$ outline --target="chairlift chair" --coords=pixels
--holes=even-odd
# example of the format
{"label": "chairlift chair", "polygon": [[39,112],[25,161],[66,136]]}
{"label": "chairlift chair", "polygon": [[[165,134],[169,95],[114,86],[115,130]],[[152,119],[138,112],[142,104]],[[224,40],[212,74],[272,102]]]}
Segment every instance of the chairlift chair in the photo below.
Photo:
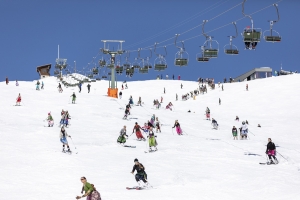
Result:
{"label": "chairlift chair", "polygon": [[[219,47],[219,43],[215,40],[212,39],[213,37],[206,34],[204,30],[205,24],[209,21],[207,20],[203,20],[202,29],[202,34],[205,36],[206,40],[203,46],[203,57],[206,58],[216,58],[218,57]],[[204,58],[203,60],[205,60]]]}
{"label": "chairlift chair", "polygon": [[224,50],[225,54],[230,55],[237,55],[239,54],[239,50],[238,50],[237,46],[236,46],[232,44],[232,40],[237,37],[238,37],[238,32],[236,24],[236,22],[232,22],[233,25],[235,26],[236,34],[235,36],[228,36],[230,39],[230,43],[224,46]]}
{"label": "chairlift chair", "polygon": [[123,66],[121,66],[117,65],[115,69],[117,74],[119,74],[119,75],[123,73]]}
{"label": "chairlift chair", "polygon": [[180,67],[189,65],[188,64],[189,56],[187,52],[185,50],[184,43],[185,42],[181,41],[182,45],[182,47],[177,46],[176,41],[177,43],[177,39],[179,35],[180,34],[176,34],[175,41],[175,45],[179,50],[175,55],[175,63],[174,61],[175,66],[180,66]]}
{"label": "chairlift chair", "polygon": [[155,47],[154,51],[157,56],[157,57],[154,62],[154,70],[157,71],[162,71],[166,69],[167,67],[167,63],[165,57],[167,54],[166,46],[164,46],[165,51],[165,55],[160,54],[156,53],[156,47],[157,43],[155,43]]}
{"label": "chairlift chair", "polygon": [[[281,41],[281,37],[279,33],[277,31],[273,30],[273,25],[279,21],[280,20],[279,9],[278,11],[278,6],[277,4],[273,4],[273,5],[276,9],[278,18],[275,22],[275,20],[269,20],[270,24],[270,30],[268,30],[264,31],[263,36],[266,42],[279,42]],[[267,34],[268,32],[268,36]],[[275,32],[275,36],[274,34]]]}
{"label": "chairlift chair", "polygon": [[207,62],[211,59],[210,58],[206,57],[204,57],[204,46],[201,46],[201,53],[198,53],[196,56],[196,60],[199,62]]}

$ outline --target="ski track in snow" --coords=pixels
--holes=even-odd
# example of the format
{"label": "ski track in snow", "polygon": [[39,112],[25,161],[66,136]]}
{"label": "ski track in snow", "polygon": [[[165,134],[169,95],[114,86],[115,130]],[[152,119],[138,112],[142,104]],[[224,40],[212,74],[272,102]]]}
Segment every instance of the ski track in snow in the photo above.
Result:
{"label": "ski track in snow", "polygon": [[[186,101],[181,101],[181,95],[198,88],[198,83],[189,81],[167,80],[159,80],[127,82],[129,89],[125,89],[121,100],[106,97],[108,81],[92,82],[91,93],[87,93],[86,83],[82,88],[82,92],[78,94],[78,88],[63,88],[63,93],[58,93],[57,88],[58,83],[54,77],[44,79],[45,89],[38,92],[35,89],[35,82],[19,82],[20,86],[16,87],[12,81],[8,86],[1,82],[0,88],[2,92],[0,121],[1,127],[0,154],[1,161],[0,176],[0,199],[53,200],[75,199],[75,196],[80,195],[81,187],[80,177],[85,176],[89,182],[94,184],[104,200],[113,200],[162,199],[166,200],[199,199],[205,200],[220,199],[237,200],[270,199],[274,200],[291,199],[300,199],[300,159],[298,122],[300,118],[299,94],[300,74],[247,82],[250,90],[245,92],[246,82],[229,84],[224,84],[224,92],[217,85],[215,90],[208,89],[208,93]],[[142,126],[153,114],[157,115],[162,125],[162,133],[157,133],[158,151],[153,153],[143,153],[148,150],[147,142],[137,141],[134,133],[127,141],[127,145],[137,146],[134,148],[121,147],[115,142],[123,125],[127,125],[127,132],[129,136],[136,121]],[[71,126],[65,130],[72,136],[74,144],[68,139],[73,155],[61,154],[62,146],[59,140],[59,129],[60,113],[62,109],[68,110],[71,116]],[[137,158],[145,166],[149,181],[156,190],[126,190],[126,188],[137,185],[131,171],[134,164],[133,159]],[[268,137],[272,138],[278,150],[288,161],[278,155],[279,165],[259,165],[260,162],[266,162],[265,151]],[[232,126],[240,127],[243,120],[249,120],[249,129],[253,134],[249,133],[250,140],[233,140],[231,133]],[[129,117],[130,121],[123,120],[125,106],[131,94],[135,103],[141,95],[143,107],[133,106]],[[210,121],[205,120],[205,108],[210,107],[212,117],[221,125],[219,130],[213,130]],[[185,135],[179,137],[171,127],[178,118]],[[43,122],[50,110],[56,123],[53,128],[44,127],[48,122]],[[164,102],[160,110],[156,110],[152,105],[154,99],[159,99],[163,95]],[[22,106],[12,106],[19,92],[22,96]],[[171,101],[174,105],[174,111],[165,110],[165,105]],[[77,98],[76,104],[71,104],[71,95],[75,90]],[[240,117],[240,122],[234,121],[236,115]],[[177,93],[180,101],[174,101]],[[217,103],[220,97],[223,105]],[[165,86],[167,94],[162,94]],[[258,128],[256,124],[261,124],[262,128]],[[184,89],[179,89],[182,82]]]}

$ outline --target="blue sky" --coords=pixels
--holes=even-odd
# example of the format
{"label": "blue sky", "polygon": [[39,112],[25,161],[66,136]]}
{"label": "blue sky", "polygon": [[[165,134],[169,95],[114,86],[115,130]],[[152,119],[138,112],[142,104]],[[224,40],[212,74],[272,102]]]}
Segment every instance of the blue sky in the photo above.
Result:
{"label": "blue sky", "polygon": [[[246,51],[240,34],[244,28],[250,24],[250,19],[243,18],[241,0],[212,0],[208,1],[196,0],[67,0],[0,0],[0,50],[1,56],[0,71],[3,81],[7,75],[10,80],[33,80],[38,78],[36,71],[37,66],[49,63],[55,64],[57,56],[57,45],[60,44],[60,57],[68,59],[69,66],[73,68],[75,60],[79,70],[88,65],[98,53],[103,46],[101,39],[116,39],[125,40],[123,49],[132,51],[130,59],[132,63],[137,54],[136,49],[152,46],[155,42],[159,42],[159,46],[167,45],[167,60],[168,66],[167,70],[160,72],[152,70],[147,74],[135,74],[130,80],[138,80],[153,79],[159,74],[180,76],[185,80],[195,80],[199,77],[212,77],[219,81],[226,77],[235,77],[253,68],[267,66],[278,70],[282,61],[284,70],[299,70],[299,60],[298,49],[300,42],[298,35],[299,28],[296,19],[300,19],[300,2],[296,0],[283,0],[279,2],[280,20],[274,27],[282,37],[282,43],[267,43],[263,40],[258,45],[256,51]],[[248,0],[245,5],[245,13],[253,13],[262,9],[266,9],[253,15],[254,27],[260,28],[264,31],[269,29],[268,20],[277,18],[274,6],[265,8],[280,0]],[[207,63],[200,63],[196,61],[196,54],[200,52],[200,46],[205,42],[205,38],[201,36],[188,40],[187,39],[201,34],[201,21],[213,19],[206,24],[207,32],[216,29],[210,33],[219,43],[220,52],[219,57]],[[185,40],[185,47],[190,59],[189,66],[181,68],[174,66],[174,60],[177,49],[174,45],[174,37],[177,33],[181,34],[177,40]],[[240,56],[229,56],[224,54],[223,49],[224,45],[229,43],[228,35],[233,35],[235,31],[233,25],[223,26],[231,23],[233,21],[237,21],[239,36],[233,42],[240,49]],[[118,80],[129,80],[124,75],[118,76]],[[148,52],[142,51],[141,56],[146,57]],[[154,54],[150,61],[154,62]],[[158,52],[164,50],[160,48]]]}

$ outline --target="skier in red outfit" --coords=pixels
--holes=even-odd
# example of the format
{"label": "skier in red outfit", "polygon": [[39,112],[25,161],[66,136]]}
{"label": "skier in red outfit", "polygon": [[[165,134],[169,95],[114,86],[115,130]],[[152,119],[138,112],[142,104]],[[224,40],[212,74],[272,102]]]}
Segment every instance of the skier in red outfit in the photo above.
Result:
{"label": "skier in red outfit", "polygon": [[21,97],[20,92],[16,100],[16,106],[20,106],[21,101]]}
{"label": "skier in red outfit", "polygon": [[134,133],[134,129],[136,134],[138,140],[145,140],[145,139],[142,134],[140,129],[142,129],[138,124],[136,121],[134,128],[133,127],[133,132],[131,133]]}

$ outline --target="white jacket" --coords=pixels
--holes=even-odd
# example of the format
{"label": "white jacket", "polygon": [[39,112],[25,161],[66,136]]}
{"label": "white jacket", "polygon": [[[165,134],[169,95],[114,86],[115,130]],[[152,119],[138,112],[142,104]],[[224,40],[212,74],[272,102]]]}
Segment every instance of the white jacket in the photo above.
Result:
{"label": "white jacket", "polygon": [[241,128],[243,129],[241,130],[247,130],[248,128],[246,124],[245,124],[244,125],[243,124]]}
{"label": "white jacket", "polygon": [[[63,138],[63,134],[60,130],[60,138]],[[69,137],[69,136],[65,130],[65,137]]]}

